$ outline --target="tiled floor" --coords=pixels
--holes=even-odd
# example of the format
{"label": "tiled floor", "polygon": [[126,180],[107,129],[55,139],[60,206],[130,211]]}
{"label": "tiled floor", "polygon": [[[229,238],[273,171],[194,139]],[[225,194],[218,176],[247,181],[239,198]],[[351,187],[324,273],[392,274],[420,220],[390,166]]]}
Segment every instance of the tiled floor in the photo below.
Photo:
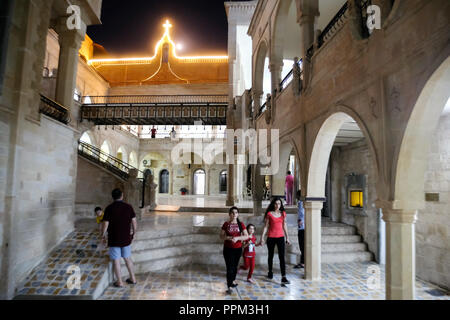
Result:
{"label": "tiled floor", "polygon": [[[238,275],[239,286],[231,294],[226,296],[225,271],[216,266],[198,265],[191,265],[172,268],[167,271],[155,272],[138,276],[138,284],[133,286],[129,285],[123,288],[109,287],[99,299],[136,299],[145,300],[158,299],[163,300],[167,299],[180,300],[209,300],[213,299],[226,300],[287,300],[317,300],[321,299],[344,300],[383,300],[385,296],[383,271],[380,278],[381,289],[368,289],[367,280],[369,276],[368,267],[378,267],[376,263],[351,263],[339,265],[323,265],[322,272],[322,280],[318,282],[307,281],[303,279],[303,270],[289,268],[288,274],[291,284],[284,286],[279,285],[280,276],[275,273],[273,281],[265,278],[266,271],[260,268],[256,269],[254,276],[255,284],[251,284],[245,281],[247,273],[243,272]],[[418,280],[416,284],[416,296],[417,300],[434,299],[450,299],[449,294],[428,283]]]}
{"label": "tiled floor", "polygon": [[[42,296],[91,296],[97,287],[100,280],[108,266],[109,257],[106,250],[99,250],[97,246],[98,242],[97,238],[98,232],[86,230],[78,230],[73,232],[68,236],[64,240],[57,248],[52,251],[47,259],[36,267],[18,288],[16,296],[33,296],[37,297]],[[80,289],[70,289],[75,282],[70,280],[72,275],[75,275],[76,269],[70,269],[71,265],[79,268],[80,282]]]}

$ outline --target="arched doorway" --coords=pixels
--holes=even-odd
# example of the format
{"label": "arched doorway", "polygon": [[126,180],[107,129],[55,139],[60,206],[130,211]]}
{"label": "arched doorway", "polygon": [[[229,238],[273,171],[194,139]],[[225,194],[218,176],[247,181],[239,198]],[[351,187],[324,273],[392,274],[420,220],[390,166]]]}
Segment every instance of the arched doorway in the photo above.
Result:
{"label": "arched doorway", "polygon": [[357,229],[358,233],[367,244],[367,250],[363,251],[357,261],[371,261],[381,247],[379,234],[377,226],[381,215],[374,204],[378,197],[377,192],[378,163],[374,145],[368,130],[361,118],[351,110],[345,107],[338,107],[336,111],[323,121],[316,135],[309,161],[307,184],[307,199],[305,203],[305,225],[310,227],[305,229],[306,255],[306,265],[305,274],[307,280],[318,280],[321,276],[321,264],[322,254],[321,235],[322,208],[326,207],[327,215],[335,217],[332,221],[340,222],[355,226],[364,225],[368,227]]}
{"label": "arched doorway", "polygon": [[224,170],[220,172],[219,179],[219,192],[222,193],[226,193],[227,191],[227,170]]}
{"label": "arched doorway", "polygon": [[160,171],[159,182],[159,193],[162,193],[167,194],[169,191],[169,171],[165,169],[164,169]]}
{"label": "arched doorway", "polygon": [[201,169],[198,169],[194,171],[193,178],[194,176],[193,183],[193,190],[195,195],[204,195],[206,190],[206,174],[205,170]]}
{"label": "arched doorway", "polygon": [[[439,278],[439,270],[442,270],[439,261],[443,261],[448,254],[448,247],[443,247],[442,243],[449,243],[448,228],[448,199],[445,195],[449,192],[450,181],[444,173],[449,162],[448,149],[448,136],[450,105],[450,58],[447,59],[431,74],[420,93],[409,118],[403,137],[397,158],[395,172],[395,186],[393,198],[395,202],[401,204],[400,208],[394,213],[386,217],[386,234],[388,238],[386,248],[386,256],[389,261],[386,265],[386,273],[391,272],[396,276],[390,282],[386,282],[388,299],[414,299],[416,273],[423,279],[445,287],[445,278]],[[399,225],[394,219],[399,215],[405,222]]]}

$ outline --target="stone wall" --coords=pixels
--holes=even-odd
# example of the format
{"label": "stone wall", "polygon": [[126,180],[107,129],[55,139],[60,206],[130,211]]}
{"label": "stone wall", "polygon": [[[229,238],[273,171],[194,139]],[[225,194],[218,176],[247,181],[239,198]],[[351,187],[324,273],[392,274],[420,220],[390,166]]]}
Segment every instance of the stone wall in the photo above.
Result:
{"label": "stone wall", "polygon": [[111,192],[113,189],[118,187],[124,190],[124,186],[122,181],[114,176],[104,169],[91,163],[78,155],[77,185],[76,188],[76,196],[75,201],[76,205],[75,212],[76,219],[87,217],[95,218],[94,213],[94,208],[99,205],[103,209],[112,202]]}
{"label": "stone wall", "polygon": [[17,239],[16,263],[14,273],[17,282],[23,279],[32,268],[40,262],[55,245],[74,229],[74,202],[77,161],[75,136],[76,132],[70,128],[42,115],[40,125],[25,120],[22,126],[20,146],[18,150],[19,155],[17,166],[17,196],[19,200],[14,217],[17,224],[17,234],[11,235]]}
{"label": "stone wall", "polygon": [[4,275],[3,264],[3,259],[5,256],[4,248],[3,244],[8,240],[3,238],[6,237],[7,231],[6,229],[7,227],[5,214],[6,210],[6,203],[5,199],[7,190],[7,167],[9,151],[10,131],[10,119],[11,115],[0,108],[0,249],[0,274]]}
{"label": "stone wall", "polygon": [[[332,187],[331,192],[333,196],[331,205],[332,209],[331,214],[333,221],[341,222],[357,227],[357,233],[363,237],[363,241],[368,244],[368,250],[375,254],[375,259],[379,262],[378,249],[378,216],[375,201],[377,198],[375,181],[376,173],[374,169],[373,161],[368,148],[364,141],[358,141],[343,147],[334,148],[331,159],[331,179]],[[364,175],[366,181],[363,195],[364,201],[363,209],[348,209],[348,197],[345,182],[345,176],[352,173],[359,175]]]}
{"label": "stone wall", "polygon": [[430,140],[431,146],[431,151],[428,157],[428,166],[425,178],[425,193],[439,193],[439,201],[427,201],[425,209],[419,211],[416,226],[416,268],[417,276],[424,280],[429,281],[443,287],[450,289],[450,113],[441,117],[439,125],[435,134]]}

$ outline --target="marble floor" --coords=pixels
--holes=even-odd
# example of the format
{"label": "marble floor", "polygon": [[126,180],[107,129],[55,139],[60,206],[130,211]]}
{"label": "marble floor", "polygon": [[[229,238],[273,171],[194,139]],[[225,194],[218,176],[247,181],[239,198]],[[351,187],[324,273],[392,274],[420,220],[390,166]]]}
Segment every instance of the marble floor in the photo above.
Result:
{"label": "marble floor", "polygon": [[[288,268],[288,278],[292,283],[284,286],[280,285],[280,275],[275,273],[273,281],[266,279],[267,270],[257,267],[253,277],[256,283],[252,284],[245,281],[246,273],[241,271],[237,278],[239,284],[230,296],[226,294],[225,269],[219,266],[201,265],[190,265],[172,268],[167,270],[137,276],[138,284],[122,288],[108,287],[99,299],[106,300],[114,299],[127,300],[273,300],[384,300],[385,296],[384,281],[384,272],[380,269],[380,289],[369,288],[368,284],[369,273],[367,268],[378,268],[377,263],[351,263],[347,264],[322,264],[322,280],[317,282],[303,280],[304,270]],[[416,300],[450,300],[450,294],[427,282],[416,280]]]}

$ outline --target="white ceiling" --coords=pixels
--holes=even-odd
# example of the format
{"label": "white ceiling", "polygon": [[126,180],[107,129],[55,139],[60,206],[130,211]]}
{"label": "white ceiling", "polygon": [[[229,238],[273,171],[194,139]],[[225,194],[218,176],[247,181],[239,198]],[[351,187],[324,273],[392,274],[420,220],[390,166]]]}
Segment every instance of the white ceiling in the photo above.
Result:
{"label": "white ceiling", "polygon": [[354,120],[350,119],[343,124],[337,135],[333,146],[337,147],[341,146],[345,146],[352,143],[360,140],[365,138],[357,123]]}

